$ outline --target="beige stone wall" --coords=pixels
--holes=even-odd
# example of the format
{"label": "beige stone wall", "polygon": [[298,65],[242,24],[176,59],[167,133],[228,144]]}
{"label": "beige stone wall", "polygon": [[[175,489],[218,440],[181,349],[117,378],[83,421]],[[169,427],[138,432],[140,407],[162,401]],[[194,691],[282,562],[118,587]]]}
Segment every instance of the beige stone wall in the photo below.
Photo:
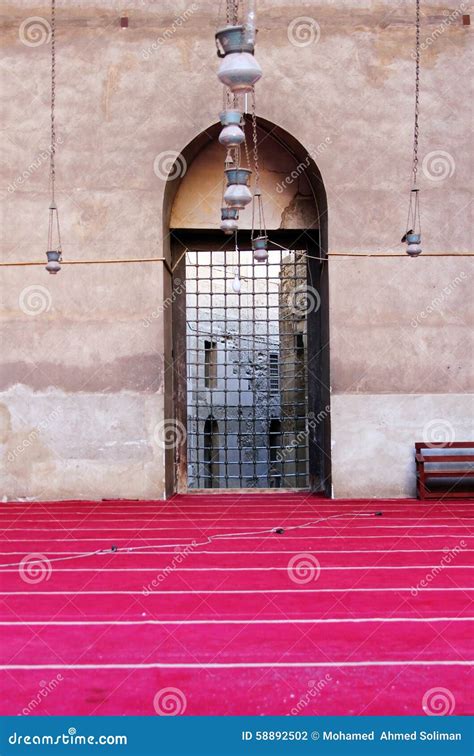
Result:
{"label": "beige stone wall", "polygon": [[[414,491],[410,456],[413,441],[438,419],[456,439],[473,437],[469,426],[472,354],[470,340],[472,268],[463,253],[473,252],[468,196],[473,173],[467,146],[472,113],[468,59],[473,27],[462,27],[456,5],[434,0],[424,7],[420,185],[423,190],[423,246],[426,253],[453,253],[456,257],[330,260],[330,294],[333,474],[335,496],[406,495]],[[165,489],[165,452],[160,441],[171,360],[162,294],[168,285],[161,263],[69,266],[53,279],[40,267],[1,267],[3,313],[0,427],[3,459],[2,496],[36,498],[162,497]],[[222,102],[213,39],[216,2],[138,2],[128,7],[111,0],[58,2],[58,195],[66,260],[159,257],[168,246],[162,230],[170,222],[163,210],[167,151],[178,152],[215,122]],[[413,101],[413,2],[287,2],[259,2],[258,58],[265,74],[258,86],[258,115],[286,130],[315,157],[327,189],[329,212],[329,252],[404,252],[398,242],[405,225],[410,172]],[[48,5],[27,0],[4,4],[1,19],[2,66],[1,83],[3,135],[0,186],[2,213],[2,261],[43,261],[47,228],[48,166],[42,155],[49,142],[49,45],[22,42],[19,27],[31,16],[48,17]],[[288,25],[305,15],[319,23],[319,40],[298,47],[288,38]],[[206,217],[218,219],[214,195],[204,183],[195,190],[194,203],[206,208]],[[185,225],[202,222],[176,205],[175,210]],[[295,184],[274,198],[286,208]],[[124,12],[131,18],[128,30],[120,29],[119,18]],[[274,166],[266,166],[281,181],[282,165]]]}

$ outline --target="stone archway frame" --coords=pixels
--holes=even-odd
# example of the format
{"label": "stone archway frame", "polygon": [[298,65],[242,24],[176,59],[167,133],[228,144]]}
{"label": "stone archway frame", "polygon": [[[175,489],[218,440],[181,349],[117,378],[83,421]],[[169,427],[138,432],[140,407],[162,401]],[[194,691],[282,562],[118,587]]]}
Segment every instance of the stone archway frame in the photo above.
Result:
{"label": "stone archway frame", "polygon": [[[331,495],[331,460],[329,362],[329,290],[327,257],[328,245],[328,218],[327,195],[322,177],[314,158],[296,138],[281,127],[258,117],[258,126],[275,145],[291,156],[296,167],[304,165],[305,176],[313,198],[318,230],[306,228],[269,230],[270,237],[283,246],[304,247],[308,252],[308,284],[317,290],[320,297],[320,307],[308,315],[308,414],[308,424],[310,455],[310,488]],[[186,426],[186,347],[185,328],[184,259],[183,252],[189,247],[205,249],[211,244],[224,248],[229,241],[218,228],[219,206],[215,208],[216,227],[206,229],[170,228],[173,205],[182,183],[186,178],[186,172],[177,179],[168,180],[165,188],[163,207],[163,254],[168,263],[164,273],[163,300],[171,304],[163,310],[165,342],[165,418],[176,423],[179,429]],[[185,433],[176,433],[177,446],[165,450],[166,495],[187,491],[187,450]],[[221,127],[214,124],[193,139],[179,154],[180,165],[190,166],[202,151],[216,141]],[[243,245],[249,232],[241,231],[238,235]],[[170,175],[176,175],[172,168]]]}

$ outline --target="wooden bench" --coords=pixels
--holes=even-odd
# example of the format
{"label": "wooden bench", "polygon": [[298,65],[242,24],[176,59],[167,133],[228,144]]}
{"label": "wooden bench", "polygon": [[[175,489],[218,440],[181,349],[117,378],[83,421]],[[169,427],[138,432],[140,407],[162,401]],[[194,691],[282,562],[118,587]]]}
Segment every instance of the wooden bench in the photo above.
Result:
{"label": "wooden bench", "polygon": [[415,452],[417,479],[417,495],[419,499],[441,498],[474,498],[474,442],[429,443],[417,442],[415,446]]}

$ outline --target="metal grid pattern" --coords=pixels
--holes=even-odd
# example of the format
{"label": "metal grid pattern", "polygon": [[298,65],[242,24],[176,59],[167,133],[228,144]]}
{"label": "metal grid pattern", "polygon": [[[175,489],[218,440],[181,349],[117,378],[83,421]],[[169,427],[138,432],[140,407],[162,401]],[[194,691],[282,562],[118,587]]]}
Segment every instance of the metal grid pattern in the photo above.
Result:
{"label": "metal grid pattern", "polygon": [[[253,265],[252,251],[216,251],[186,252],[187,401],[188,488],[305,488],[308,484],[308,434],[306,428],[307,394],[306,316],[297,299],[306,289],[306,262],[301,251],[271,251],[269,264]],[[234,293],[232,282],[237,272],[241,282],[241,294]]]}

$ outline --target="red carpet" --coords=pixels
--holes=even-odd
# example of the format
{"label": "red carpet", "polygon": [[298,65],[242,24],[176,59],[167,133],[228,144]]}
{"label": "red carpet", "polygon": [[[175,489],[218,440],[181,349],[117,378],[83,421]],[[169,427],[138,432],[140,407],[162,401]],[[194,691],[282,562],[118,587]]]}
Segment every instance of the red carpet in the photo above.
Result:
{"label": "red carpet", "polygon": [[[473,502],[396,500],[331,501],[303,494],[198,494],[176,497],[166,502],[92,502],[10,503],[0,505],[2,523],[0,617],[2,634],[0,670],[2,714],[81,715],[178,713],[195,714],[422,714],[437,706],[458,714],[473,713],[468,691],[473,632],[472,525]],[[264,532],[283,527],[283,534]],[[369,515],[383,510],[381,518]]]}

